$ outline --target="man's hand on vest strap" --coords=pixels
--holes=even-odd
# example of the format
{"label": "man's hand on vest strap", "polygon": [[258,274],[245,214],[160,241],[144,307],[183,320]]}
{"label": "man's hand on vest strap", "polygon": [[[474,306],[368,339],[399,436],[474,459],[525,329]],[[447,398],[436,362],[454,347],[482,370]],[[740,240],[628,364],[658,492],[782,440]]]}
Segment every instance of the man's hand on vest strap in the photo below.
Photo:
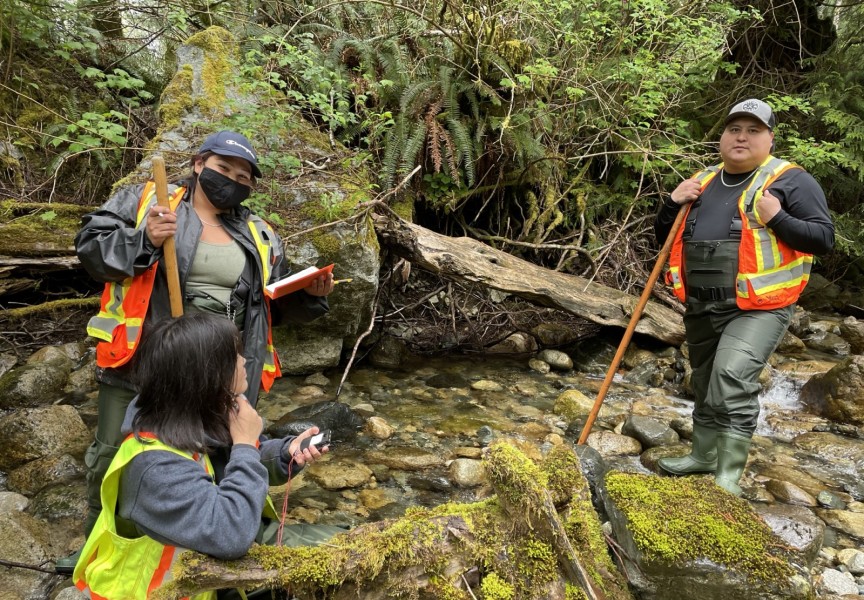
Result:
{"label": "man's hand on vest strap", "polygon": [[765,190],[756,204],[756,210],[762,223],[766,224],[772,219],[781,211],[782,207],[779,199],[770,192],[770,190]]}
{"label": "man's hand on vest strap", "polygon": [[166,239],[176,234],[177,226],[177,220],[176,213],[166,208],[154,204],[150,209],[147,218],[146,231],[147,235],[151,242],[156,248],[160,248]]}
{"label": "man's hand on vest strap", "polygon": [[672,193],[670,196],[673,202],[680,205],[696,200],[700,195],[702,191],[701,184],[695,179],[687,179],[680,184]]}

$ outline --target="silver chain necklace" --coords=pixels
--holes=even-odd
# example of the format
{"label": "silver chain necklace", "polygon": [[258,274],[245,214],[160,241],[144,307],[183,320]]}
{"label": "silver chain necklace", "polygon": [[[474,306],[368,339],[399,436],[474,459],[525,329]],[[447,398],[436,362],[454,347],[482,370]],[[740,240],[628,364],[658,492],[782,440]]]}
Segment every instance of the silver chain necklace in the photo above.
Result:
{"label": "silver chain necklace", "polygon": [[[202,224],[212,227],[222,227],[222,223],[211,223],[203,219],[200,215],[196,210],[195,212]],[[192,200],[192,206],[194,210],[194,204],[194,194]],[[721,173],[721,180],[722,178],[722,171]]]}
{"label": "silver chain necklace", "polygon": [[738,183],[734,184],[727,184],[724,179],[724,174],[725,170],[721,169],[720,174],[720,180],[722,185],[727,188],[734,188],[740,186],[752,177],[755,174],[756,170],[755,168],[748,176]]}

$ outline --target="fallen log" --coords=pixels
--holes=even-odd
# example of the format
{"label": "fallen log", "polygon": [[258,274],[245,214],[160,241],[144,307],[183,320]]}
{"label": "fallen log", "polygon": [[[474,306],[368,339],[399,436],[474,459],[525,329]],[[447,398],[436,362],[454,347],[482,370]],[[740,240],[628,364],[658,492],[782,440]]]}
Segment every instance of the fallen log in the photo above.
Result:
{"label": "fallen log", "polygon": [[[397,254],[429,271],[477,283],[521,297],[541,305],[565,310],[598,324],[626,327],[638,302],[638,298],[577,276],[549,270],[491,247],[477,240],[466,237],[455,238],[435,233],[422,227],[391,216],[377,218],[375,225],[379,238]],[[680,345],[684,340],[682,316],[666,306],[649,302],[636,328],[636,332],[649,335],[671,345]]]}
{"label": "fallen log", "polygon": [[[484,459],[496,496],[473,504],[447,504],[433,509],[411,508],[403,518],[363,525],[320,546],[295,548],[255,546],[239,561],[220,561],[197,553],[185,552],[175,567],[172,580],[161,587],[153,598],[167,600],[223,588],[285,588],[298,598],[328,597],[334,600],[392,598],[441,598],[470,600],[474,598],[549,599],[632,600],[627,585],[612,562],[604,543],[597,515],[591,507],[589,490],[573,451],[563,446],[551,450],[539,467],[514,447],[502,442],[492,446]],[[562,520],[555,506],[562,506]]]}

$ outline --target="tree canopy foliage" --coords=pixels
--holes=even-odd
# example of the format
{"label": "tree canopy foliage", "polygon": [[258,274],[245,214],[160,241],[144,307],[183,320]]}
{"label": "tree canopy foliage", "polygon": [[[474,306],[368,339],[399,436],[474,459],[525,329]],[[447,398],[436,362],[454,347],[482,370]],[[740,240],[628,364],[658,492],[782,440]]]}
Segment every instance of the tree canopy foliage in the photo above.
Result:
{"label": "tree canopy foliage", "polygon": [[[714,161],[724,111],[740,98],[761,97],[772,103],[778,115],[778,154],[809,169],[824,187],[838,226],[838,256],[858,257],[864,245],[861,196],[864,191],[864,112],[861,31],[864,13],[858,4],[831,4],[815,0],[741,2],[725,0],[432,0],[416,3],[399,0],[150,0],[0,0],[0,185],[5,196],[99,204],[113,184],[138,161],[158,125],[154,108],[175,67],[175,50],[190,35],[216,24],[229,29],[244,49],[234,76],[273,88],[275,103],[245,127],[262,127],[297,111],[376,168],[380,190],[390,189],[419,167],[405,188],[413,191],[417,218],[445,232],[476,237],[551,268],[591,276],[625,289],[640,285],[654,255],[649,224],[659,198],[696,169]],[[849,261],[832,258],[824,264],[838,277]],[[291,166],[288,156],[271,168]]]}

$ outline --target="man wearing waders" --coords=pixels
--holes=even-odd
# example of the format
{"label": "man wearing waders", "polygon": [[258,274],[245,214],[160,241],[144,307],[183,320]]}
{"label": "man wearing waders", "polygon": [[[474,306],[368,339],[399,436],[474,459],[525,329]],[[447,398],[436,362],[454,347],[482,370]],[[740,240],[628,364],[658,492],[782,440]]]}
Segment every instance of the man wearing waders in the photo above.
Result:
{"label": "man wearing waders", "polygon": [[759,413],[759,375],[788,327],[798,297],[807,284],[814,254],[822,254],[833,248],[834,232],[824,193],[814,178],[798,166],[773,156],[775,116],[768,103],[750,98],[731,107],[719,144],[721,163],[703,170],[679,185],[665,201],[654,223],[657,240],[665,240],[681,206],[688,205],[684,222],[671,248],[667,278],[676,296],[687,305],[684,320],[695,399],[692,448],[690,455],[659,460],[660,467],[669,474],[715,473],[715,483],[735,495],[741,495],[740,483]]}

